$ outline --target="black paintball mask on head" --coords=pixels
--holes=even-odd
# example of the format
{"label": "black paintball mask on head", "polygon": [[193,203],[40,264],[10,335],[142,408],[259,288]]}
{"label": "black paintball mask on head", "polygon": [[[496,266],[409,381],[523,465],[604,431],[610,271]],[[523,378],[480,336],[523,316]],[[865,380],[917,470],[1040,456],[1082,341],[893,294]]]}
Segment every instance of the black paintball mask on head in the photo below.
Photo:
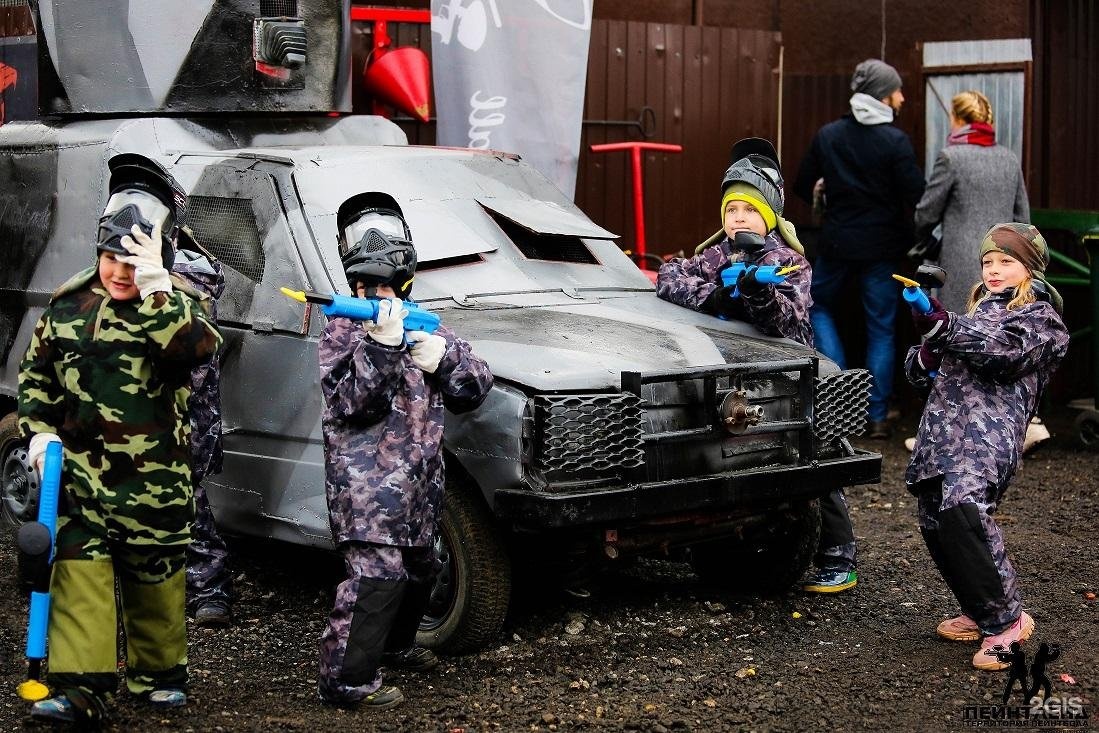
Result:
{"label": "black paintball mask on head", "polygon": [[374,297],[378,286],[389,285],[400,299],[407,299],[411,292],[417,259],[409,228],[400,214],[391,209],[370,207],[359,211],[339,223],[339,252],[349,286],[355,291],[357,282],[365,285],[367,297]]}
{"label": "black paintball mask on head", "polygon": [[185,207],[186,195],[165,170],[156,163],[135,154],[120,154],[107,161],[110,170],[109,197],[99,221],[97,240],[97,250],[123,255],[131,254],[121,245],[122,236],[131,236],[131,229],[135,224],[146,234],[151,236],[156,225],[160,225],[162,258],[165,269],[171,270],[175,255],[173,243],[177,228],[177,220]]}

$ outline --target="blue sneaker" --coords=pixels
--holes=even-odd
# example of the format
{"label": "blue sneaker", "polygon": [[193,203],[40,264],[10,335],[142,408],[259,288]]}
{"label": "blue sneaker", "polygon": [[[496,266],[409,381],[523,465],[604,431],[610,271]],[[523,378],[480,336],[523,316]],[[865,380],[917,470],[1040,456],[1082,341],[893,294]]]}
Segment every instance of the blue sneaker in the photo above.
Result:
{"label": "blue sneaker", "polygon": [[857,585],[857,572],[832,568],[815,569],[808,577],[803,584],[802,589],[807,592],[826,593],[835,593],[845,591]]}
{"label": "blue sneaker", "polygon": [[58,696],[36,702],[32,705],[30,713],[32,720],[56,723],[76,723],[76,713],[74,704],[63,694]]}

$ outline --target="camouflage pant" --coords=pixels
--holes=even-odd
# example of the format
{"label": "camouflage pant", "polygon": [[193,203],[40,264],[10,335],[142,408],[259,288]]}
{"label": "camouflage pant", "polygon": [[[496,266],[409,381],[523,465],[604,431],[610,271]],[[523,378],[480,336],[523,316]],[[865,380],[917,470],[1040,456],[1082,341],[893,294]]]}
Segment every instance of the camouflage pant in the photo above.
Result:
{"label": "camouflage pant", "polygon": [[162,688],[185,688],[187,681],[187,646],[184,607],[184,546],[132,545],[109,541],[90,533],[80,519],[62,516],[58,518],[57,549],[50,585],[51,599],[48,632],[49,643],[48,686],[82,700],[101,701],[116,690],[118,665],[117,614],[120,609],[126,642],[126,679],[128,690],[138,695]]}
{"label": "camouflage pant", "polygon": [[232,598],[232,578],[226,566],[228,552],[225,544],[217,530],[205,488],[201,482],[196,480],[194,490],[196,513],[192,531],[192,540],[187,549],[186,586],[188,607],[192,612],[206,602],[215,601],[230,605]]}
{"label": "camouflage pant", "polygon": [[347,578],[337,588],[335,603],[320,641],[320,674],[318,687],[321,698],[334,703],[353,703],[378,689],[383,684],[379,666],[383,651],[400,651],[412,645],[416,628],[425,611],[433,573],[434,551],[429,547],[400,547],[350,542],[340,546],[347,570]]}
{"label": "camouflage pant", "polygon": [[856,569],[856,543],[843,489],[836,489],[820,500],[821,514],[821,533],[817,552],[814,558],[814,564],[821,568],[834,568],[851,572]]}
{"label": "camouflage pant", "polygon": [[917,514],[920,528],[932,557],[965,614],[975,621],[984,635],[998,634],[1019,618],[1022,612],[1021,593],[1014,568],[1007,555],[1001,530],[992,517],[1003,493],[981,476],[949,473],[943,476],[921,482],[912,488],[917,497]]}

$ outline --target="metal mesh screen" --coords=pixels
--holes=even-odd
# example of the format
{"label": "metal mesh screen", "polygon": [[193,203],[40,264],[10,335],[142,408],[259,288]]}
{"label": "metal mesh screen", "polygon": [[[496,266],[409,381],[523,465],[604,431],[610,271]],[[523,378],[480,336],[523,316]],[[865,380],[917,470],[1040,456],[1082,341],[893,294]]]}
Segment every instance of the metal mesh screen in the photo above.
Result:
{"label": "metal mesh screen", "polygon": [[298,0],[260,0],[260,16],[269,18],[272,17],[298,17]]}
{"label": "metal mesh screen", "polygon": [[840,438],[862,434],[866,426],[872,377],[868,371],[863,369],[842,371],[822,377],[817,377],[815,381],[814,434],[819,441],[828,442]]}
{"label": "metal mesh screen", "polygon": [[261,239],[250,199],[203,196],[190,196],[185,222],[193,230],[197,241],[212,252],[224,264],[257,283],[262,279],[265,265],[265,258]]}
{"label": "metal mesh screen", "polygon": [[622,469],[640,466],[644,462],[643,433],[643,411],[640,400],[635,394],[612,394],[540,396],[535,398],[538,454],[536,459],[548,482],[572,481],[615,476]]}

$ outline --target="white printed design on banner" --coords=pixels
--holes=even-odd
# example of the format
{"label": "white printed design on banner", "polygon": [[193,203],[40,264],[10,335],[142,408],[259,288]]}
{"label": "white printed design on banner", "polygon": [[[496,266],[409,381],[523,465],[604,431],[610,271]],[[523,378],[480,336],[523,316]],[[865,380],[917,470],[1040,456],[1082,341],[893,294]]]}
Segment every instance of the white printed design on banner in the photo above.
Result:
{"label": "white printed design on banner", "polygon": [[496,29],[503,26],[495,0],[473,0],[466,5],[466,0],[444,0],[437,15],[431,15],[431,31],[439,36],[442,43],[448,46],[456,31],[458,42],[468,50],[476,52],[484,45],[488,31],[488,14],[484,8],[487,2]]}
{"label": "white printed design on banner", "polygon": [[491,129],[504,123],[507,116],[502,112],[489,110],[501,110],[507,105],[507,98],[503,96],[493,96],[486,99],[481,99],[481,90],[477,90],[470,98],[470,112],[468,118],[469,126],[469,148],[480,149],[486,149],[491,147],[490,141]]}
{"label": "white printed design on banner", "polygon": [[554,18],[570,26],[583,30],[590,30],[592,20],[593,0],[580,0],[580,8],[582,17],[579,21],[573,20],[557,12],[550,7],[551,0],[533,0]]}

